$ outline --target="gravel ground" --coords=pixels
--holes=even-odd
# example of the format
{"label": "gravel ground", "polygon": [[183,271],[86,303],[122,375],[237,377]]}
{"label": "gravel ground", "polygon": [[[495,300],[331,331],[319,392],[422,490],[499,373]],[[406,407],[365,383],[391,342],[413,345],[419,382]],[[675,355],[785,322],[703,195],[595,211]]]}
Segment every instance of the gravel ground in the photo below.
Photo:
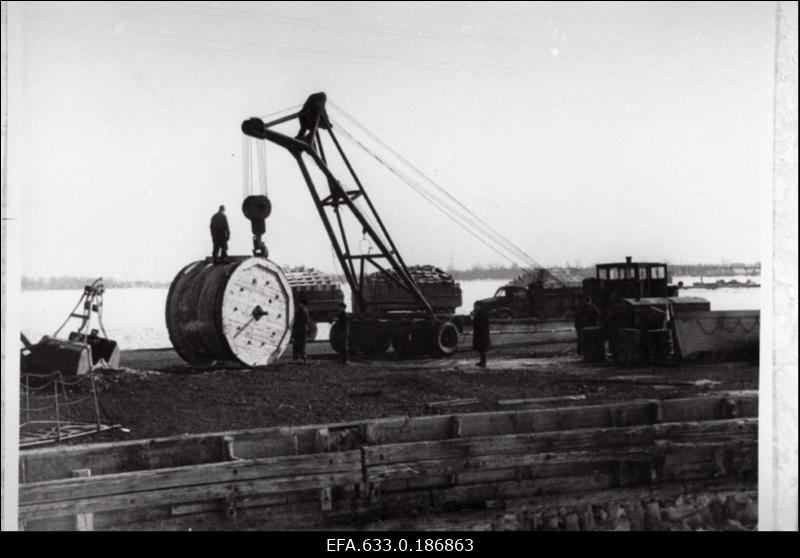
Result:
{"label": "gravel ground", "polygon": [[[500,410],[516,407],[497,405],[501,400],[571,396],[580,396],[586,399],[545,404],[567,406],[639,399],[663,399],[701,395],[733,390],[753,390],[758,388],[758,365],[746,362],[726,362],[711,364],[686,364],[665,368],[626,369],[608,364],[601,366],[585,364],[574,352],[570,344],[531,347],[505,347],[489,352],[489,365],[484,370],[475,366],[476,354],[466,350],[449,359],[396,360],[391,353],[381,360],[356,360],[347,365],[340,364],[334,355],[316,350],[305,366],[285,358],[268,367],[250,369],[233,364],[203,368],[191,367],[181,362],[171,350],[133,351],[124,355],[125,370],[102,372],[97,378],[100,403],[107,421],[120,424],[124,428],[74,440],[78,442],[119,440],[275,426],[341,422],[388,416],[414,416]],[[464,405],[441,403],[474,398],[477,402]]]}

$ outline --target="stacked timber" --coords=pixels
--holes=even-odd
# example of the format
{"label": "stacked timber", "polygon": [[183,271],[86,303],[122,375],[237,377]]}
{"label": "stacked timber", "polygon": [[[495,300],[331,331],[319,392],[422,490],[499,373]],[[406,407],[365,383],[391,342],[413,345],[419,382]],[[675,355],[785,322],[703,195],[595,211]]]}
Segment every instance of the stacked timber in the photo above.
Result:
{"label": "stacked timber", "polygon": [[[423,295],[436,310],[453,313],[462,304],[462,294],[460,286],[451,275],[433,265],[419,265],[408,267],[409,273]],[[396,272],[390,270],[386,272],[376,272],[369,275],[365,278],[363,291],[365,300],[372,311],[420,310],[412,295],[398,285],[399,280]]]}
{"label": "stacked timber", "polygon": [[265,258],[257,257],[231,257],[227,263],[215,264],[208,260],[193,262],[181,270],[170,285],[166,305],[166,320],[169,337],[178,355],[191,364],[206,365],[219,360],[236,360],[249,366],[262,366],[273,362],[280,357],[290,340],[290,329],[294,314],[292,290],[280,267]]}
{"label": "stacked timber", "polygon": [[305,300],[313,320],[318,321],[329,321],[334,319],[339,309],[339,305],[344,302],[344,294],[339,283],[334,281],[330,276],[315,269],[302,266],[298,267],[285,268],[284,272],[293,294],[294,300]]}
{"label": "stacked timber", "polygon": [[169,530],[318,529],[525,529],[564,530],[617,529],[624,519],[630,528],[664,529],[679,506],[722,501],[731,518],[751,516],[756,484],[758,399],[754,391],[697,398],[485,413],[386,418],[346,423],[275,428],[21,451],[19,520],[23,529]]}

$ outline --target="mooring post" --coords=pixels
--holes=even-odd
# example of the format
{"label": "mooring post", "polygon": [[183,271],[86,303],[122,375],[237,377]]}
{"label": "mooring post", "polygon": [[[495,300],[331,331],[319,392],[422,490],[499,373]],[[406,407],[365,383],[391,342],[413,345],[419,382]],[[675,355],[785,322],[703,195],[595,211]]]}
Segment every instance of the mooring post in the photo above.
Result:
{"label": "mooring post", "polygon": [[58,389],[58,379],[54,379],[54,398],[55,402],[56,422],[56,441],[61,442],[60,412],[59,406]]}
{"label": "mooring post", "polygon": [[[76,531],[94,531],[94,517],[93,513],[84,513],[75,515],[75,525]],[[80,469],[72,471],[72,477],[79,477],[83,478],[91,476],[91,469],[85,468],[87,469]]]}
{"label": "mooring post", "polygon": [[457,438],[462,436],[462,418],[458,415],[453,415],[451,419],[451,438]]}
{"label": "mooring post", "polygon": [[320,509],[323,511],[332,511],[332,487],[326,487],[321,489],[319,493],[320,503]]}
{"label": "mooring post", "polygon": [[235,440],[233,436],[227,435],[222,437],[221,441],[222,443],[222,449],[223,459],[230,461],[238,460],[239,459],[235,454],[234,448]]}

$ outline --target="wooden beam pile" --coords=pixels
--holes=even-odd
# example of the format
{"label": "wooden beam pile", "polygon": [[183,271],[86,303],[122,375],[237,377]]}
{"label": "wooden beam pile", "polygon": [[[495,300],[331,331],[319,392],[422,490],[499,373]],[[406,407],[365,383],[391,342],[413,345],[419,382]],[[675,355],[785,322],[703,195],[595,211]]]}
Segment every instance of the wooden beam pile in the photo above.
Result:
{"label": "wooden beam pile", "polygon": [[758,401],[755,392],[730,395],[547,409],[376,419],[353,423],[276,428],[21,451],[20,519],[25,529],[274,529],[385,528],[389,529],[546,528],[554,523],[548,509],[558,509],[561,528],[591,527],[585,507],[627,497],[648,498],[696,491],[755,490]]}

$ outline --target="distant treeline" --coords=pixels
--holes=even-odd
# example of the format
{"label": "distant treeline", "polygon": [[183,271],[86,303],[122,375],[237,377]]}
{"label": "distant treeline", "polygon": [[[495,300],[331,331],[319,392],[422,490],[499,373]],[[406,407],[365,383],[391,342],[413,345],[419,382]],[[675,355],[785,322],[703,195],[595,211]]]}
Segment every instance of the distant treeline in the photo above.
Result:
{"label": "distant treeline", "polygon": [[[670,274],[674,276],[724,276],[760,275],[761,271],[760,263],[751,264],[739,263],[723,264],[668,264]],[[519,268],[496,266],[475,266],[468,270],[447,270],[457,280],[477,280],[490,279],[511,280],[523,273]],[[593,277],[595,273],[595,266],[589,267],[555,267],[549,268],[556,276],[573,278],[586,277]]]}
{"label": "distant treeline", "polygon": [[683,276],[724,276],[761,275],[761,267],[760,263],[751,264],[739,263],[732,263],[730,264],[672,264],[668,267],[672,275]]}
{"label": "distant treeline", "polygon": [[[89,285],[95,281],[98,277],[83,277],[65,276],[42,278],[34,278],[23,276],[21,283],[21,290],[82,290],[84,286]],[[120,280],[112,278],[104,278],[102,282],[105,288],[157,288],[168,287],[170,283],[136,280]]]}
{"label": "distant treeline", "polygon": [[[761,269],[760,264],[728,263],[723,264],[668,264],[671,276],[737,276],[760,275]],[[96,277],[59,276],[59,277],[38,278],[22,277],[22,290],[52,290],[81,289],[94,281]],[[448,272],[457,280],[484,280],[488,279],[511,280],[525,272],[519,268],[499,266],[474,266],[467,270],[457,270],[449,269]],[[110,278],[102,280],[105,288],[161,288],[168,287],[170,283],[138,280],[121,280]],[[562,278],[576,279],[595,276],[595,267],[555,267],[549,268],[555,275]]]}

